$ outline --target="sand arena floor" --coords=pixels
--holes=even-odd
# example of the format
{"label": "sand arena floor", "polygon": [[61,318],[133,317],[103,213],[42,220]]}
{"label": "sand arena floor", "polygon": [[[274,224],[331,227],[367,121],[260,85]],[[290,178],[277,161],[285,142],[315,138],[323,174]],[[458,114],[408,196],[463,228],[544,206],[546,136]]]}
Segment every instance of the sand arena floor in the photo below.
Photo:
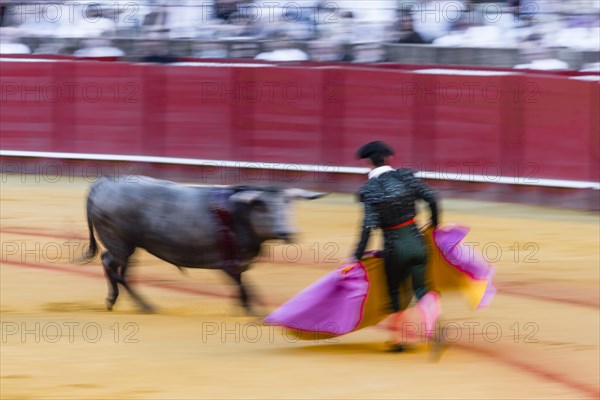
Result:
{"label": "sand arena floor", "polygon": [[[74,262],[87,242],[84,203],[88,182],[81,180],[52,182],[26,177],[3,176],[1,195],[1,389],[1,399],[196,398],[316,398],[339,399],[363,398],[478,399],[488,398],[587,399],[600,397],[599,328],[599,215],[558,209],[457,200],[443,200],[443,223],[459,222],[473,227],[468,240],[496,264],[498,295],[489,309],[471,313],[460,299],[450,296],[443,299],[447,347],[437,360],[428,348],[401,354],[384,353],[385,329],[373,327],[327,342],[297,342],[280,330],[260,325],[260,318],[246,316],[235,302],[235,287],[218,271],[188,270],[187,274],[145,253],[136,253],[130,275],[141,294],[159,308],[157,314],[141,314],[124,291],[112,313],[103,307],[107,288],[99,261],[84,265]],[[356,240],[360,210],[350,195],[332,195],[315,201],[299,203],[295,208],[300,234],[296,247],[273,243],[265,256],[245,275],[263,304],[257,310],[264,315],[336,266],[349,255]]]}

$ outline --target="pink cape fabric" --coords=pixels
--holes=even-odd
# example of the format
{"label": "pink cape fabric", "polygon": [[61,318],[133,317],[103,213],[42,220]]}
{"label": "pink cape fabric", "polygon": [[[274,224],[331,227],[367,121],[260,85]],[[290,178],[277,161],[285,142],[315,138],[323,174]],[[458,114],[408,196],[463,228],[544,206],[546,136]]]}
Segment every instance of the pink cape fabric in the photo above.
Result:
{"label": "pink cape fabric", "polygon": [[362,308],[369,289],[369,283],[366,271],[360,263],[359,265],[342,274],[343,266],[331,272],[299,293],[293,298],[276,310],[265,319],[266,323],[277,325],[300,331],[329,333],[336,336],[348,333],[354,330],[362,319]]}
{"label": "pink cape fabric", "polygon": [[[269,324],[282,326],[300,332],[315,332],[329,334],[336,336],[347,334],[358,328],[363,318],[364,306],[370,287],[367,271],[362,263],[357,263],[353,268],[348,264],[339,267],[299,293],[268,316],[264,321]],[[487,281],[485,293],[476,308],[484,307],[489,304],[496,291],[491,281],[494,272],[493,267],[480,256],[461,243],[470,228],[458,225],[450,225],[433,231],[433,241],[447,264],[456,269],[474,281]],[[381,252],[371,252],[364,255],[381,258]]]}
{"label": "pink cape fabric", "polygon": [[470,228],[462,225],[450,225],[433,231],[433,236],[434,242],[447,262],[458,270],[465,273],[474,280],[486,280],[487,284],[485,292],[477,308],[483,308],[488,307],[496,293],[496,289],[492,283],[492,279],[495,272],[494,268],[478,253],[473,248],[461,242],[470,230]]}

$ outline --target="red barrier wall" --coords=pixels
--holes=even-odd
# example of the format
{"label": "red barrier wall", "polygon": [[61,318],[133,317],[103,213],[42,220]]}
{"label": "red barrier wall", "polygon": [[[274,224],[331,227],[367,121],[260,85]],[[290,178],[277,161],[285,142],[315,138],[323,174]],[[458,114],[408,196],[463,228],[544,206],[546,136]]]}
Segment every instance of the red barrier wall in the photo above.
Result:
{"label": "red barrier wall", "polygon": [[477,75],[425,74],[397,68],[362,68],[355,66],[199,67],[56,60],[52,62],[1,62],[0,136],[2,149],[148,155],[230,160],[358,166],[353,154],[357,147],[370,140],[388,140],[397,150],[397,164],[445,173],[515,176],[525,179],[554,178],[577,180],[598,180],[599,144],[599,83],[556,76],[530,75],[523,73]]}
{"label": "red barrier wall", "polygon": [[60,74],[65,68],[59,68],[55,62],[33,63],[13,63],[1,62],[0,67],[0,135],[2,148],[52,151],[59,130],[57,126],[62,125],[65,117],[60,111],[64,108],[59,97],[56,101],[52,96],[52,91],[60,90]]}
{"label": "red barrier wall", "polygon": [[[546,176],[567,179],[575,177],[579,179],[592,180],[598,178],[598,145],[597,147],[598,127],[593,118],[597,120],[598,108],[592,109],[593,105],[598,103],[598,85],[582,81],[545,77],[534,80],[540,101],[528,102],[524,110],[523,123],[523,158],[540,168],[540,174]],[[590,168],[595,164],[597,168]]]}
{"label": "red barrier wall", "polygon": [[60,126],[66,133],[56,132],[61,135],[56,144],[58,149],[67,147],[72,151],[117,154],[143,154],[147,132],[144,125],[146,115],[141,99],[145,97],[142,67],[138,65],[129,65],[125,68],[121,65],[114,63],[80,62],[75,64],[65,63],[64,68],[70,70],[71,74],[65,78],[77,84],[74,88],[75,93],[73,105],[67,103],[63,112],[68,116]]}
{"label": "red barrier wall", "polygon": [[151,66],[147,84],[153,87],[153,95],[145,99],[154,119],[149,128],[155,130],[156,147],[152,154],[177,157],[224,159],[230,159],[235,156],[234,139],[237,135],[234,120],[235,108],[218,95],[222,87],[232,85],[236,71],[232,68],[198,68]]}

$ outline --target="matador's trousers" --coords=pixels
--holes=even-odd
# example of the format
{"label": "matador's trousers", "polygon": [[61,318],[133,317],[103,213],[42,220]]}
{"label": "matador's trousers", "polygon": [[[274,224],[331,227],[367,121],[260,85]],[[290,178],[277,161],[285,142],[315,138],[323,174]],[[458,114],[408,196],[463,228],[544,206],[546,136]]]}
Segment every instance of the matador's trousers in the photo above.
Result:
{"label": "matador's trousers", "polygon": [[401,298],[401,292],[400,288],[403,281],[409,278],[411,279],[414,293],[418,301],[430,291],[426,278],[426,273],[427,251],[425,242],[416,225],[412,223],[409,225],[390,230],[384,230],[384,261],[392,312],[396,312],[401,311],[407,308],[412,298]]}

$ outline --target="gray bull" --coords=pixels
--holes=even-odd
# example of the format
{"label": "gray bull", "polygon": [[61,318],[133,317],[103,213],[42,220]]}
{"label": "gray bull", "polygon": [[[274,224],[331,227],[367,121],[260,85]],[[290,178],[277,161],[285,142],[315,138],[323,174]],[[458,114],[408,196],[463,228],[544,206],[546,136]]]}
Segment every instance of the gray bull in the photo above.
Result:
{"label": "gray bull", "polygon": [[278,239],[289,241],[293,232],[289,219],[290,201],[297,198],[316,199],[326,194],[298,189],[285,189],[273,187],[238,186],[221,188],[187,186],[146,177],[132,177],[115,181],[104,176],[92,185],[87,200],[87,218],[90,237],[90,243],[86,258],[91,259],[99,252],[93,229],[107,250],[102,255],[102,262],[109,285],[109,292],[106,301],[107,308],[111,311],[119,294],[118,284],[122,285],[145,311],[153,310],[128,284],[126,277],[129,258],[139,246],[153,255],[178,267],[224,270],[238,285],[243,306],[250,312],[249,294],[242,282],[242,274],[258,254],[264,241]]}

